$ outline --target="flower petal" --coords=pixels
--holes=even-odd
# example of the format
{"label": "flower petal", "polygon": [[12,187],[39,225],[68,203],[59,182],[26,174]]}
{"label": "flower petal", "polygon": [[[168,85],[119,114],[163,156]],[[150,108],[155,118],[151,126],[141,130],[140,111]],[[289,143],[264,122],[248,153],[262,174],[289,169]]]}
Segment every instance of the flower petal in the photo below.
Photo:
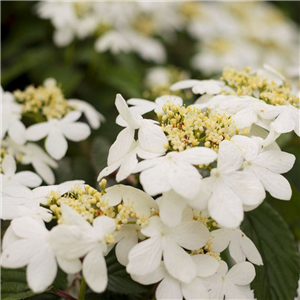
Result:
{"label": "flower petal", "polygon": [[228,272],[226,276],[226,279],[237,285],[245,285],[250,284],[253,280],[255,276],[255,269],[253,265],[251,263],[247,262],[243,262],[233,266]]}
{"label": "flower petal", "polygon": [[62,270],[68,274],[75,274],[81,271],[82,265],[80,259],[76,259],[72,260],[64,258],[58,256],[56,257],[58,264]]}
{"label": "flower petal", "polygon": [[86,281],[89,286],[94,292],[99,293],[103,292],[106,288],[108,280],[107,269],[105,260],[103,256],[102,249],[101,245],[100,245],[96,247],[91,251],[90,251],[84,259],[83,264],[83,276],[85,277]]}
{"label": "flower petal", "polygon": [[[155,236],[145,241],[140,242],[140,243],[133,247],[128,256],[129,262],[126,269],[128,273],[138,275],[145,275],[154,271],[159,265],[161,261],[162,255],[162,241],[160,236]],[[147,257],[147,259],[144,258]]]}
{"label": "flower petal", "polygon": [[56,129],[51,129],[51,130],[47,138],[46,137],[45,146],[47,151],[54,159],[59,160],[64,156],[68,148],[68,145],[66,140],[64,136],[61,132],[60,130],[55,128]]}
{"label": "flower petal", "polygon": [[201,299],[209,299],[209,296],[208,291],[201,279],[196,277],[193,281],[188,284],[182,284],[182,293],[184,297],[184,299],[188,300]]}
{"label": "flower petal", "polygon": [[177,300],[182,300],[182,294],[180,284],[178,281],[170,276],[166,275],[164,279],[162,281],[158,286],[156,292],[156,299],[159,300],[164,300],[168,299]]}
{"label": "flower petal", "polygon": [[14,177],[20,184],[33,188],[38,186],[42,183],[42,179],[36,174],[30,171],[21,171],[23,172],[18,172]]}
{"label": "flower petal", "polygon": [[10,155],[5,155],[5,156],[2,162],[2,167],[3,173],[7,176],[11,176],[15,174],[16,170],[16,163],[14,157]]}
{"label": "flower petal", "polygon": [[178,245],[170,238],[166,238],[164,242],[164,254],[163,252],[165,266],[169,273],[175,278],[185,283],[189,283],[195,278],[197,274],[197,270],[196,265],[193,260],[191,256],[182,248]]}
{"label": "flower petal", "polygon": [[207,277],[211,276],[216,273],[220,265],[220,264],[217,259],[211,256],[203,254],[199,254],[197,255],[193,255],[192,258],[196,265],[197,269],[197,276],[202,277]]}
{"label": "flower petal", "polygon": [[26,128],[23,123],[20,120],[16,120],[14,123],[9,126],[8,133],[11,139],[16,143],[20,145],[22,145],[25,143],[26,139]]}
{"label": "flower petal", "polygon": [[59,126],[59,127],[66,138],[72,141],[78,142],[79,141],[85,140],[90,134],[91,132],[90,127],[86,124],[81,122],[75,123],[65,123],[61,122]]}
{"label": "flower petal", "polygon": [[50,125],[49,122],[45,122],[41,123],[35,124],[27,128],[26,133],[26,140],[33,141],[37,141],[43,138],[48,135],[50,129]]}

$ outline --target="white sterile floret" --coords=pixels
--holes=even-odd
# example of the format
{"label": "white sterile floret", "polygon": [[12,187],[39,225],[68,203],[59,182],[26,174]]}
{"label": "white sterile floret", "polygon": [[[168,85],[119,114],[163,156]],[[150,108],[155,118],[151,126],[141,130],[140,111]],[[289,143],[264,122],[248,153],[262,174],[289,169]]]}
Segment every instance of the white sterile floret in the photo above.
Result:
{"label": "white sterile floret", "polygon": [[122,185],[115,185],[106,189],[106,193],[103,195],[103,199],[108,201],[109,206],[115,206],[121,203],[122,200],[125,206],[132,206],[134,212],[142,216],[149,217],[151,214],[151,210],[154,209],[158,210],[158,206],[156,202],[153,198],[144,192],[140,190],[130,186]]}
{"label": "white sterile floret", "polygon": [[23,186],[10,186],[6,187],[2,193],[2,206],[1,219],[5,220],[9,220],[24,216],[26,216],[43,219],[46,222],[50,222],[53,216],[50,210],[40,206],[41,203],[46,204],[46,195],[50,192],[51,188],[47,187],[39,187],[33,190],[31,190]]}
{"label": "white sterile floret", "polygon": [[62,204],[62,217],[64,218],[65,224],[59,225],[52,229],[50,238],[50,242],[56,254],[67,259],[77,259],[83,257],[83,275],[88,285],[94,292],[101,293],[106,289],[108,278],[106,264],[104,257],[108,251],[108,247],[106,239],[110,242],[114,240],[112,235],[116,228],[116,224],[114,220],[106,216],[102,216],[95,218],[92,225],[79,214],[67,205]]}
{"label": "white sterile floret", "polygon": [[5,243],[1,258],[1,263],[2,267],[15,269],[27,266],[26,274],[28,285],[33,292],[38,293],[42,292],[48,288],[54,280],[57,273],[57,263],[66,273],[73,274],[79,272],[81,268],[81,264],[79,259],[75,258],[74,259],[68,258],[65,259],[58,256],[54,253],[51,242],[49,239],[51,233],[46,229],[45,225],[42,221],[33,219],[28,217],[13,219],[10,226],[16,238],[14,239],[10,238],[11,243]]}
{"label": "white sterile floret", "polygon": [[163,96],[156,98],[154,102],[148,100],[132,98],[127,101],[128,104],[132,105],[134,105],[128,109],[133,110],[135,110],[142,115],[153,110],[157,113],[161,113],[163,112],[162,107],[167,104],[171,104],[181,106],[183,105],[183,101],[181,97],[176,96],[172,95],[163,95]]}
{"label": "white sterile floret", "polygon": [[219,95],[210,99],[207,105],[209,108],[214,109],[216,108],[228,114],[232,115],[235,125],[242,128],[249,127],[253,124],[257,124],[261,126],[261,122],[266,124],[262,126],[268,128],[269,123],[265,120],[273,120],[278,114],[280,109],[279,107],[266,104],[264,101],[248,96],[241,96],[243,97],[233,96]]}
{"label": "white sterile floret", "polygon": [[185,80],[177,82],[170,87],[171,90],[177,90],[181,89],[192,88],[193,93],[196,94],[213,94],[211,95],[219,94],[221,93],[224,86],[224,82],[217,80]]}
{"label": "white sterile floret", "polygon": [[242,151],[245,161],[243,167],[245,171],[252,172],[262,183],[266,191],[267,191],[274,197],[283,200],[290,200],[292,192],[289,182],[280,174],[288,172],[293,167],[295,160],[295,155],[278,150],[265,150],[261,148],[258,140],[242,136],[235,136],[230,140]]}
{"label": "white sterile floret", "polygon": [[72,111],[60,120],[56,119],[51,119],[47,122],[38,123],[31,126],[27,129],[26,136],[28,140],[33,141],[37,141],[45,137],[47,137],[45,142],[45,146],[48,153],[54,158],[58,160],[62,158],[65,154],[67,150],[68,146],[66,138],[72,141],[80,141],[86,139],[90,134],[90,128],[87,124],[79,122],[77,124],[76,122],[81,116],[81,111]]}
{"label": "white sterile floret", "polygon": [[208,210],[212,218],[216,220],[221,226],[229,228],[235,228],[239,226],[243,219],[243,205],[250,206],[258,205],[265,199],[265,191],[263,186],[257,176],[250,172],[243,171],[239,171],[243,164],[243,157],[242,153],[232,142],[225,140],[220,143],[219,148],[217,168],[212,169],[210,177],[204,179],[204,181],[212,193],[212,195],[208,201]]}
{"label": "white sterile floret", "polygon": [[[134,132],[135,129],[138,129],[138,139],[140,148],[146,152],[155,153],[159,156],[165,153],[167,149],[163,146],[168,142],[167,138],[159,126],[155,124],[155,122],[151,120],[143,119],[141,115],[137,112],[130,109],[127,104],[123,97],[119,94],[117,94],[115,104],[122,118],[118,124],[127,128],[129,128]],[[134,139],[132,133],[132,142]]]}
{"label": "white sterile floret", "polygon": [[15,97],[11,93],[2,91],[4,90],[0,86],[1,102],[1,115],[2,119],[1,134],[1,141],[4,137],[7,132],[9,136],[16,144],[23,145],[26,141],[26,134],[25,136],[26,129],[23,123],[20,121],[22,112],[21,106],[15,101]]}
{"label": "white sterile floret", "polygon": [[174,228],[169,228],[161,222],[160,218],[156,216],[152,217],[148,220],[148,225],[141,230],[142,234],[150,238],[141,242],[132,248],[128,255],[129,262],[127,266],[127,272],[134,275],[141,276],[145,275],[154,271],[159,265],[163,256],[165,265],[169,273],[175,278],[185,283],[189,283],[197,276],[197,268],[195,263],[192,258],[183,248],[190,250],[194,250],[199,249],[205,245],[209,237],[209,230],[202,224],[193,220],[189,210],[187,210],[182,220],[181,224]]}
{"label": "white sterile floret", "polygon": [[38,187],[32,190],[22,186],[10,186],[6,187],[2,192],[2,210],[1,219],[8,220],[24,216],[28,216],[38,218],[42,218],[46,222],[51,221],[53,216],[50,210],[40,206],[40,204],[47,205],[47,200],[51,192],[55,192],[57,194],[62,195],[68,191],[72,187],[76,184],[83,185],[84,181],[75,180],[73,181],[68,181],[58,185],[44,186]]}
{"label": "white sterile floret", "polygon": [[24,171],[16,173],[17,166],[16,165],[15,159],[10,155],[5,155],[5,156],[2,162],[2,168],[3,174],[0,174],[0,177],[2,185],[2,191],[5,191],[5,188],[9,186],[18,186],[35,187],[39,186],[42,182],[42,179],[36,174],[30,171]]}
{"label": "white sterile floret", "polygon": [[157,269],[150,273],[142,276],[134,275],[130,275],[134,280],[142,284],[153,284],[159,281],[161,281],[158,285],[155,296],[157,300],[174,299],[180,300],[184,298],[187,299],[209,299],[208,291],[203,280],[202,279],[206,277],[212,276],[217,270],[220,264],[216,259],[208,255],[202,254],[198,255],[191,256],[191,257],[195,264],[197,269],[197,275],[191,282],[185,283],[177,279],[170,275],[165,266],[163,262],[161,262]]}
{"label": "white sterile floret", "polygon": [[237,263],[244,262],[246,258],[251,262],[257,265],[263,265],[262,258],[253,242],[238,228],[234,229],[230,229],[222,228],[211,232],[212,240],[212,251],[218,253],[223,252],[229,245],[229,252],[231,256],[235,261]]}
{"label": "white sterile floret", "polygon": [[55,161],[49,156],[46,153],[42,148],[37,145],[33,143],[27,143],[27,144],[23,146],[20,150],[22,151],[21,163],[24,164],[32,164],[32,165],[35,170],[42,178],[47,184],[54,184],[55,180],[55,177],[53,172],[51,168],[49,167],[55,168],[59,167],[58,166],[57,162]]}
{"label": "white sterile floret", "polygon": [[209,295],[211,299],[220,300],[227,299],[254,299],[253,294],[249,289],[248,285],[252,282],[255,276],[255,270],[253,265],[249,262],[245,262],[239,263],[235,265],[228,271],[228,267],[225,261],[221,261],[220,266],[216,274],[204,279],[209,290]]}
{"label": "white sterile floret", "polygon": [[[110,148],[107,163],[108,166],[101,171],[98,177],[98,182],[103,177],[110,174],[119,168],[116,179],[119,182],[127,178],[134,170],[138,163],[137,156],[146,159],[163,155],[167,151],[164,146],[167,142],[167,139],[160,127],[155,124],[150,120],[144,120],[139,113],[136,113],[128,108],[127,104],[119,93],[116,98],[116,105],[121,117],[122,117],[121,121],[125,128],[118,135],[116,140]],[[138,136],[139,140],[135,141],[134,136],[136,128],[138,131]]]}
{"label": "white sterile floret", "polygon": [[141,226],[133,224],[123,224],[116,234],[115,241],[117,244],[115,250],[116,255],[117,259],[122,265],[127,266],[129,261],[128,260],[128,255],[131,249],[137,244],[139,239],[145,239],[145,236],[140,232],[141,228]]}
{"label": "white sterile floret", "polygon": [[197,197],[201,188],[201,179],[202,177],[198,171],[193,165],[208,164],[214,161],[217,157],[216,151],[203,147],[197,147],[195,148],[188,149],[182,152],[170,152],[163,157],[156,158],[143,161],[138,164],[134,172],[142,172],[140,176],[140,181],[147,193],[153,196],[173,189],[175,192],[183,197],[191,200]]}
{"label": "white sterile floret", "polygon": [[96,110],[93,106],[86,102],[81,100],[75,99],[68,99],[68,101],[69,105],[73,106],[76,110],[81,111],[85,116],[88,122],[93,129],[98,129],[100,126],[102,121],[103,123],[105,120],[104,116]]}

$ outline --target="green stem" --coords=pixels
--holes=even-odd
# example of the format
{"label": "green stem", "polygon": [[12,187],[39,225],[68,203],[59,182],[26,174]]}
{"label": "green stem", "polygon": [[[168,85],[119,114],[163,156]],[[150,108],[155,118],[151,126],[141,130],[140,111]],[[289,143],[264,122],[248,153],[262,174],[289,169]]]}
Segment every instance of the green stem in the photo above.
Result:
{"label": "green stem", "polygon": [[86,282],[83,276],[82,276],[80,289],[79,293],[78,300],[84,300],[85,293],[86,287]]}

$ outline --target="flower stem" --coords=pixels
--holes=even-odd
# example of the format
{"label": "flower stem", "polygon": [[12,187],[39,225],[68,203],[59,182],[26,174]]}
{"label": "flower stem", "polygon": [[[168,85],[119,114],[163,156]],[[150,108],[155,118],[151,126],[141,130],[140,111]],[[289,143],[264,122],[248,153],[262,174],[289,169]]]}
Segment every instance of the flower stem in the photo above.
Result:
{"label": "flower stem", "polygon": [[83,276],[82,276],[80,289],[79,293],[78,300],[84,300],[85,293],[86,287],[86,282]]}

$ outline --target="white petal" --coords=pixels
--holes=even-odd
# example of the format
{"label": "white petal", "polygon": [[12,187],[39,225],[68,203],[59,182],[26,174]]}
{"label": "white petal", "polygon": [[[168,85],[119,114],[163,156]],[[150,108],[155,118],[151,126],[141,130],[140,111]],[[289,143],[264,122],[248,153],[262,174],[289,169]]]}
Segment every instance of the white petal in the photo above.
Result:
{"label": "white petal", "polygon": [[5,232],[2,241],[2,248],[3,250],[9,246],[16,241],[20,239],[19,238],[13,231],[11,226],[9,226]]}
{"label": "white petal", "polygon": [[226,171],[232,171],[237,170],[242,167],[243,160],[243,156],[241,151],[231,142],[229,141],[225,140],[220,143],[219,147],[218,160],[218,169]]}
{"label": "white petal", "polygon": [[50,129],[50,125],[49,122],[45,122],[41,123],[35,124],[27,128],[26,135],[26,139],[30,141],[37,141],[43,138],[48,135]]}
{"label": "white petal", "polygon": [[142,228],[141,232],[146,236],[151,237],[157,236],[158,235],[162,232],[164,227],[162,223],[160,218],[158,216],[154,216],[148,219],[148,225]]}
{"label": "white petal", "polygon": [[242,171],[238,171],[236,172],[232,172],[229,176],[225,176],[224,180],[225,184],[231,188],[234,192],[239,197],[243,204],[248,205],[256,205],[261,203],[265,198],[265,193],[264,188],[259,179],[252,172]]}
{"label": "white petal", "polygon": [[188,284],[182,284],[182,291],[183,295],[186,300],[203,299],[209,299],[209,295],[207,289],[200,278],[195,278],[193,281]]}
{"label": "white petal", "polygon": [[262,152],[254,161],[255,165],[266,168],[272,172],[277,173],[285,173],[289,171],[293,166],[295,162],[295,156],[292,154],[281,151],[275,150],[270,150],[268,151]]}
{"label": "white petal", "polygon": [[81,271],[82,265],[80,260],[78,259],[71,260],[69,259],[64,258],[57,256],[56,258],[59,265],[62,270],[68,274],[75,274]]}
{"label": "white petal", "polygon": [[100,246],[95,247],[92,251],[88,253],[83,262],[83,275],[85,278],[88,285],[91,289],[93,291],[97,293],[99,293],[103,292],[106,288],[108,280],[107,269],[105,260],[103,256],[101,244]]}
{"label": "white petal", "polygon": [[108,165],[110,165],[114,163],[124,157],[128,152],[132,146],[132,145],[134,141],[134,129],[128,128],[124,128],[118,135],[116,140],[112,145],[110,148],[107,163],[108,161]]}
{"label": "white petal", "polygon": [[249,298],[250,295],[247,293],[245,293],[244,286],[241,286],[235,285],[229,282],[227,282],[225,286],[225,293],[226,299],[239,300],[244,299],[254,299],[253,295]]}
{"label": "white petal", "polygon": [[161,128],[153,123],[146,120],[144,120],[138,132],[139,146],[145,151],[158,153],[163,154],[166,152],[166,147],[165,149],[164,144],[168,142],[167,138]]}
{"label": "white petal", "polygon": [[202,224],[196,221],[189,221],[183,220],[183,221],[179,226],[175,228],[170,230],[168,234],[168,237],[172,238],[177,243],[183,247],[190,250],[196,250],[204,246],[207,242],[209,238],[209,232],[207,228]]}
{"label": "white petal", "polygon": [[36,174],[30,171],[23,171],[18,173],[13,177],[17,180],[17,181],[23,185],[33,188],[38,186],[42,183],[42,179]]}
{"label": "white petal", "polygon": [[214,161],[217,157],[217,153],[211,149],[209,149],[205,147],[196,147],[184,151],[179,153],[179,157],[185,161],[189,163],[194,165],[201,164],[208,164]]}
{"label": "white petal", "polygon": [[82,216],[69,206],[65,204],[62,204],[61,207],[62,215],[64,219],[66,224],[71,225],[75,225],[81,227],[87,227],[85,226],[91,227],[91,226]]}
{"label": "white petal", "polygon": [[190,200],[195,199],[199,194],[201,187],[201,176],[197,169],[193,166],[189,165],[189,164],[182,161],[177,161],[176,164],[174,162],[171,166],[167,171],[171,173],[169,174],[170,178],[170,183],[174,191],[175,191],[180,195]]}
{"label": "white petal", "polygon": [[116,256],[118,260],[122,265],[127,266],[128,262],[128,255],[130,251],[138,242],[138,238],[136,230],[133,231],[127,235],[120,241],[118,243],[116,246]]}
{"label": "white petal", "polygon": [[[162,242],[160,236],[156,236],[144,241],[143,241],[138,244],[130,251],[128,256],[129,262],[126,269],[128,273],[138,275],[145,275],[152,272],[159,266],[162,256]],[[147,259],[144,258],[147,257]]]}
{"label": "white petal", "polygon": [[168,191],[171,189],[171,185],[169,181],[170,171],[169,164],[164,162],[162,162],[162,163],[152,168],[142,172],[140,176],[140,181],[146,193],[147,193],[152,196]]}
{"label": "white petal", "polygon": [[106,216],[100,216],[96,218],[95,218],[93,222],[93,225],[97,232],[99,232],[105,234],[112,234],[116,229],[116,224],[114,220]]}
{"label": "white petal", "polygon": [[231,239],[229,246],[229,251],[230,255],[234,260],[236,263],[240,263],[245,261],[245,256],[240,246],[239,237],[237,234],[234,234]]}
{"label": "white petal", "polygon": [[238,196],[229,188],[223,184],[214,189],[213,194],[209,201],[208,205],[208,209],[212,218],[216,220],[221,226],[228,228],[235,228],[239,226],[243,219],[243,210],[242,203]]}
{"label": "white petal", "polygon": [[185,283],[191,282],[196,276],[197,272],[196,265],[193,260],[191,256],[171,239],[167,237],[164,242],[164,254],[163,252],[165,266],[169,273],[175,278]]}
{"label": "white petal", "polygon": [[166,275],[164,279],[162,281],[158,286],[156,292],[156,299],[159,300],[181,300],[183,299],[180,284],[178,281],[170,276]]}
{"label": "white petal", "polygon": [[257,265],[263,265],[262,259],[261,256],[253,242],[243,233],[240,231],[241,236],[240,239],[240,245],[242,250],[249,261]]}
{"label": "white petal", "polygon": [[38,221],[32,218],[26,217],[22,217],[24,218],[19,218],[15,219],[11,222],[11,226],[14,232],[18,237],[23,238],[33,238],[44,237],[48,232],[43,222],[42,224]]}
{"label": "white petal", "polygon": [[128,124],[130,128],[135,129],[139,128],[139,124],[130,111],[125,100],[124,99],[121,95],[122,94],[117,94],[115,102],[115,104],[120,114],[123,118]]}
{"label": "white petal", "polygon": [[91,132],[90,128],[87,124],[79,122],[77,123],[65,123],[61,122],[59,126],[62,132],[65,136],[68,139],[76,142],[84,140],[89,136]]}
{"label": "white petal", "polygon": [[28,265],[26,272],[28,285],[33,292],[37,293],[41,292],[45,290],[51,285],[55,278],[57,271],[57,265],[54,254],[52,252],[48,247],[44,247],[36,252],[34,256]]}
{"label": "white petal", "polygon": [[47,184],[54,184],[55,180],[55,177],[53,172],[49,166],[45,163],[42,161],[33,161],[32,164],[35,170],[43,179]]}
{"label": "white petal", "polygon": [[231,137],[231,140],[242,152],[246,160],[250,161],[257,157],[258,154],[260,149],[259,145],[255,140],[245,136],[238,135]]}
{"label": "white petal", "polygon": [[250,284],[253,280],[255,276],[255,271],[254,267],[251,263],[247,262],[243,262],[233,266],[229,271],[226,276],[226,279],[231,281],[233,283],[239,285],[245,285]]}
{"label": "white petal", "polygon": [[281,112],[274,122],[273,122],[275,130],[280,133],[284,133],[293,131],[295,128],[295,121],[293,118],[293,113],[289,106],[286,106]]}
{"label": "white petal", "polygon": [[231,239],[231,237],[234,232],[233,230],[223,228],[225,229],[221,229],[215,230],[211,233],[212,237],[212,251],[215,252],[219,253],[225,250],[228,246]]}
{"label": "white petal", "polygon": [[192,258],[196,265],[197,269],[197,276],[202,277],[206,277],[211,276],[216,273],[220,265],[220,264],[217,259],[211,256],[203,254],[199,254],[197,255],[193,255]]}
{"label": "white petal", "polygon": [[264,168],[257,167],[253,168],[253,169],[256,175],[258,176],[262,183],[265,189],[275,198],[283,200],[290,200],[292,195],[292,192],[291,187],[289,183],[286,178],[285,179],[282,175],[271,172]]}
{"label": "white petal", "polygon": [[25,239],[21,239],[16,241],[12,244],[6,247],[3,251],[1,257],[1,266],[5,268],[20,268],[25,266],[29,263],[30,259],[36,255],[36,249],[38,249],[39,248],[40,240]]}
{"label": "white petal", "polygon": [[65,154],[67,150],[68,146],[67,142],[60,130],[56,129],[51,129],[51,130],[45,142],[45,146],[47,151],[54,159],[58,160],[62,158]]}
{"label": "white petal", "polygon": [[118,169],[122,162],[122,160],[118,160],[120,161],[117,161],[109,166],[105,168],[100,172],[98,176],[97,181],[100,181],[102,178],[107,176],[112,173],[117,169]]}
{"label": "white petal", "polygon": [[134,150],[128,153],[124,158],[121,165],[119,170],[116,176],[116,181],[119,182],[126,179],[130,174],[132,174],[138,163],[138,161],[135,149]]}
{"label": "white petal", "polygon": [[153,284],[163,279],[165,275],[166,271],[162,261],[161,263],[157,269],[152,272],[142,276],[132,275],[131,276],[134,281],[135,279],[135,281],[145,285]]}
{"label": "white petal", "polygon": [[61,119],[61,123],[70,123],[74,122],[78,120],[82,114],[80,111],[73,111],[71,112],[66,115]]}
{"label": "white petal", "polygon": [[184,81],[180,81],[174,84],[169,88],[172,90],[177,90],[182,89],[191,88],[196,85],[202,82],[199,80],[182,80]]}
{"label": "white petal", "polygon": [[160,217],[164,224],[165,224],[169,227],[176,227],[181,222],[183,210],[185,209],[186,205],[186,199],[182,197],[177,194],[172,190],[171,191],[164,193],[161,200],[160,209]]}
{"label": "white petal", "polygon": [[4,174],[8,176],[11,176],[15,174],[16,170],[16,163],[14,157],[10,155],[5,155],[5,156],[2,162],[2,169]]}
{"label": "white petal", "polygon": [[11,139],[16,143],[20,145],[22,145],[25,143],[26,139],[26,129],[24,125],[20,120],[16,120],[14,123],[9,126],[8,133]]}

